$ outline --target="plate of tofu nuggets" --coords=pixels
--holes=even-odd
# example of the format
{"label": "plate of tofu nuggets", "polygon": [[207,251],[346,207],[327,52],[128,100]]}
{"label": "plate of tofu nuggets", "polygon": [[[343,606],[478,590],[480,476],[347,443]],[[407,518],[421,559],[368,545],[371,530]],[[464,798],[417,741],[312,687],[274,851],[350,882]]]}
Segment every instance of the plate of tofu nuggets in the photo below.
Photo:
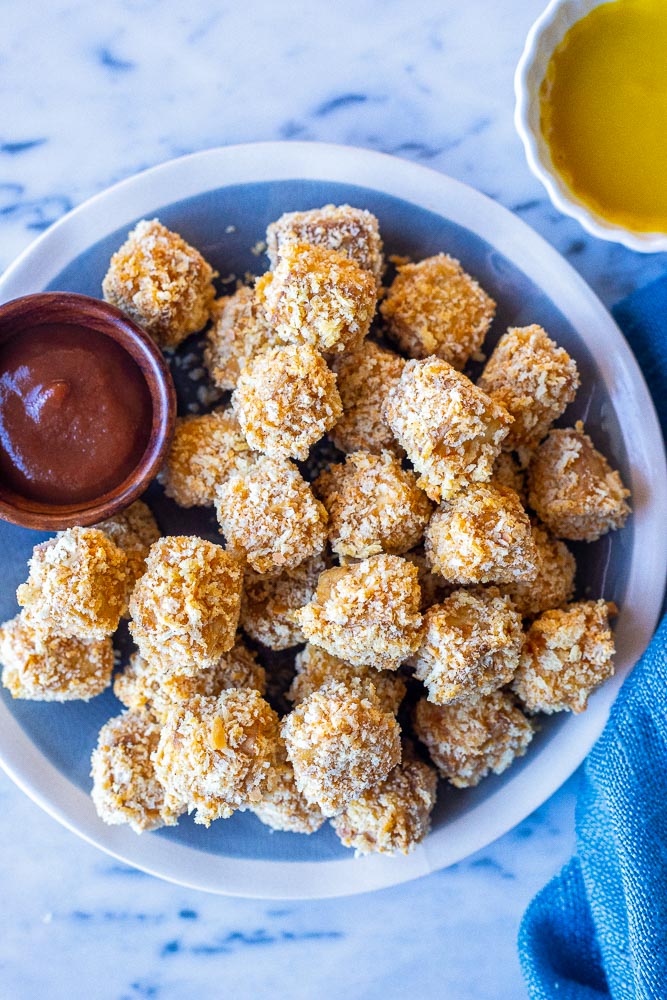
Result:
{"label": "plate of tofu nuggets", "polygon": [[618,688],[650,640],[663,597],[667,490],[662,440],[650,397],[632,354],[609,315],[569,265],[526,225],[479,193],[433,171],[365,150],[280,142],[225,148],[185,157],[131,178],[80,207],[39,238],[1,279],[1,300],[41,290],[68,290],[107,299],[144,327],[166,353],[176,385],[180,414],[166,465],[143,498],[106,523],[47,536],[1,523],[0,759],[13,780],[55,817],[101,849],[156,875],[208,891],[269,898],[333,896],[390,886],[456,862],[495,839],[541,804],[576,768],[600,733]]}

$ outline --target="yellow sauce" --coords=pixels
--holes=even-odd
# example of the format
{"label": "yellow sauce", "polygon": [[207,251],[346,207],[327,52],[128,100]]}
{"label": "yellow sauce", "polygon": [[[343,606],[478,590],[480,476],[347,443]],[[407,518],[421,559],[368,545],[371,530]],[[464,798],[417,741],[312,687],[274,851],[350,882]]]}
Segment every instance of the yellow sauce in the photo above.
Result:
{"label": "yellow sauce", "polygon": [[551,58],[540,92],[541,127],[555,167],[578,199],[606,220],[640,232],[667,232],[667,0],[613,0],[595,8],[569,30]]}

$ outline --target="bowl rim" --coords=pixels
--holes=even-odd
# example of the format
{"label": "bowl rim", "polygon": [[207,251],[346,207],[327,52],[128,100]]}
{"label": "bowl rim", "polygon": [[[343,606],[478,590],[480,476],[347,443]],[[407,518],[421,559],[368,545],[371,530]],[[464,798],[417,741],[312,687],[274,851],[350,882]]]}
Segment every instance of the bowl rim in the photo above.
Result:
{"label": "bowl rim", "polygon": [[92,243],[166,204],[235,184],[300,179],[353,184],[397,197],[434,212],[474,232],[520,268],[540,288],[547,279],[548,294],[587,344],[614,406],[625,397],[626,417],[642,430],[632,442],[631,484],[635,501],[633,557],[629,567],[625,603],[617,620],[618,674],[592,696],[587,714],[567,721],[548,743],[537,749],[521,771],[486,780],[499,783],[498,790],[433,833],[407,858],[367,857],[299,863],[297,845],[293,861],[242,859],[206,853],[181,843],[150,834],[139,837],[127,828],[105,826],[97,817],[89,795],[71,783],[32,743],[4,702],[0,702],[0,764],[19,786],[51,815],[86,840],[124,862],[178,884],[225,895],[279,899],[321,898],[361,893],[407,881],[452,864],[491,843],[542,804],[576,769],[601,733],[620,684],[650,642],[661,608],[667,550],[662,513],[667,507],[667,471],[663,443],[655,409],[639,366],[616,324],[589,287],[556,250],[511,212],[468,186],[428,168],[381,153],[338,145],[300,142],[267,142],[215,148],[175,159],[135,175],[102,192],[63,218],[25,250],[0,281],[0,301],[31,285],[43,287]]}
{"label": "bowl rim", "polygon": [[619,0],[593,0],[590,4],[585,0],[551,0],[529,29],[514,75],[515,108],[514,113],[514,124],[522,143],[529,168],[545,188],[553,205],[561,212],[578,221],[588,233],[602,240],[618,243],[633,251],[644,253],[655,253],[667,251],[667,233],[636,231],[606,220],[591,209],[572,192],[550,162],[546,162],[540,152],[539,139],[530,123],[530,112],[539,95],[530,91],[529,76],[536,66],[543,63],[543,74],[554,48],[545,54],[542,44],[547,31],[556,25],[566,7],[582,5],[581,19],[598,6]]}

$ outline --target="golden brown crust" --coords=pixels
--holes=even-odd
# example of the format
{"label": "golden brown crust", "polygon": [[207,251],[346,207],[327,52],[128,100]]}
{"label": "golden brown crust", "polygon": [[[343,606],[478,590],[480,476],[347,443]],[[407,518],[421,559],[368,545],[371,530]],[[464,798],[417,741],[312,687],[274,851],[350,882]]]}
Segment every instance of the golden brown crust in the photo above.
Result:
{"label": "golden brown crust", "polygon": [[102,286],[105,299],[121,309],[144,328],[164,350],[173,350],[189,335],[203,328],[208,319],[215,292],[212,282],[215,272],[197,250],[164,226],[157,219],[140,221],[128,235],[127,240],[112,257]]}
{"label": "golden brown crust", "polygon": [[490,481],[508,487],[516,492],[524,509],[527,505],[527,493],[526,474],[517,461],[509,452],[500,452],[494,464]]}
{"label": "golden brown crust", "polygon": [[396,715],[406,692],[406,684],[398,672],[377,670],[369,666],[355,666],[309,643],[297,656],[295,662],[297,672],[286,695],[287,699],[295,705],[299,704],[313,693],[332,681],[345,682],[357,678],[370,693],[370,684],[383,710]]}
{"label": "golden brown crust", "polygon": [[320,574],[327,568],[328,562],[323,552],[303,561],[296,567],[273,576],[257,573],[250,568],[246,569],[240,621],[244,629],[253,639],[274,650],[284,650],[304,642],[305,637],[293,619],[293,613],[312,599]]}
{"label": "golden brown crust", "polygon": [[408,263],[398,267],[397,274],[380,307],[389,335],[410,358],[424,358],[435,355],[461,370],[471,357],[477,357],[494,316],[496,305],[473,278],[463,270],[458,260],[441,253],[416,263]]}
{"label": "golden brown crust", "polygon": [[211,306],[212,324],[207,335],[207,342],[204,354],[204,362],[214,383],[222,390],[234,389],[241,371],[264,350],[275,344],[275,337],[268,322],[268,318],[253,288],[242,286],[232,295],[218,299]]}
{"label": "golden brown crust", "polygon": [[576,571],[575,558],[564,543],[552,537],[546,528],[535,520],[531,525],[531,531],[538,555],[538,569],[536,577],[530,581],[516,581],[500,588],[503,592],[509,595],[517,611],[524,617],[532,617],[546,610],[557,608],[571,600],[574,592],[574,583]]}
{"label": "golden brown crust", "polygon": [[400,456],[404,453],[383,416],[383,407],[391,388],[398,383],[406,363],[405,359],[367,339],[358,350],[337,356],[331,365],[337,376],[337,384],[344,412],[330,432],[331,441],[343,452],[352,452],[362,450],[378,454],[386,449]]}
{"label": "golden brown crust", "polygon": [[275,830],[307,834],[311,834],[321,827],[324,822],[324,817],[318,806],[309,802],[298,790],[293,768],[287,757],[284,745],[281,741],[276,762],[271,766],[268,779],[259,801],[248,807],[261,822]]}
{"label": "golden brown crust", "polygon": [[127,593],[128,597],[136,582],[145,570],[145,562],[151,545],[161,537],[161,532],[149,507],[139,499],[124,510],[103,522],[98,523],[94,527],[104,532],[127,556]]}

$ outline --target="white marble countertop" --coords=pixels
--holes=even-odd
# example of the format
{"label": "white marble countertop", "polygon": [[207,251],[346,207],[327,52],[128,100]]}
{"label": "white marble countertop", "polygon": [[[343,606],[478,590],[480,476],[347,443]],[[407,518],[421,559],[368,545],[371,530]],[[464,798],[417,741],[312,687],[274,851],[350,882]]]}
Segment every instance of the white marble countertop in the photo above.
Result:
{"label": "white marble countertop", "polygon": [[[593,239],[553,208],[527,168],[513,125],[512,75],[526,33],[545,0],[440,0],[359,0],[226,3],[222,0],[113,0],[101,5],[79,0],[52,0],[48,3],[4,4],[0,52],[4,108],[0,124],[0,267],[4,267],[36,235],[73,206],[117,180],[176,155],[216,145],[263,139],[310,139],[361,145],[417,160],[472,184],[514,210],[566,255],[607,304],[665,269],[665,256],[644,257]],[[564,862],[572,850],[576,776],[534,815],[489,848],[458,866],[413,883],[365,897],[284,905],[211,897],[165,884],[114,862],[57,825],[0,774],[0,996],[14,999],[92,997],[98,1000],[208,996],[312,998],[350,995],[357,1000],[400,997],[513,1000],[524,995],[514,943],[520,917],[531,896]]]}

